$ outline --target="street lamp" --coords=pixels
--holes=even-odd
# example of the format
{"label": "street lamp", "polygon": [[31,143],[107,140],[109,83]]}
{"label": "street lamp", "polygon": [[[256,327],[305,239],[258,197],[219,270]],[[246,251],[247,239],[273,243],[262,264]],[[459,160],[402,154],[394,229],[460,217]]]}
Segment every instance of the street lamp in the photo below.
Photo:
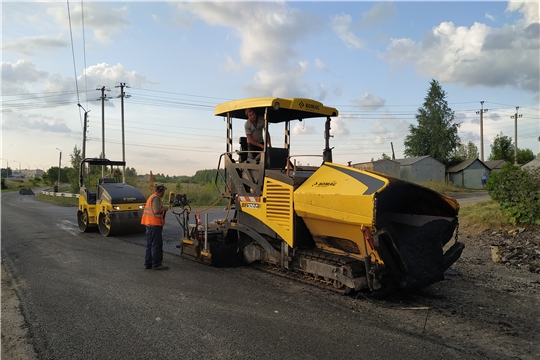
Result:
{"label": "street lamp", "polygon": [[21,162],[17,161],[15,161],[13,162],[18,162],[19,164],[19,174],[21,171]]}
{"label": "street lamp", "polygon": [[59,156],[59,163],[58,178],[57,187],[59,187],[60,181],[60,176],[61,162],[62,154],[62,150],[58,148],[55,148],[60,151]]}

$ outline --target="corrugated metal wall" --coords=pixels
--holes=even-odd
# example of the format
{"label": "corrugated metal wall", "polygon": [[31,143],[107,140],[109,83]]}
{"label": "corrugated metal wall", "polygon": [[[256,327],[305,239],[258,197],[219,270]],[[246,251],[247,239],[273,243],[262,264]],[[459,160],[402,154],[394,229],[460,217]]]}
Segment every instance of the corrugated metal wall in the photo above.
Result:
{"label": "corrugated metal wall", "polygon": [[400,178],[405,180],[410,181],[417,183],[430,182],[445,182],[445,172],[446,170],[444,165],[436,160],[430,157],[423,159],[418,161],[413,164],[409,165],[402,165],[400,169]]}

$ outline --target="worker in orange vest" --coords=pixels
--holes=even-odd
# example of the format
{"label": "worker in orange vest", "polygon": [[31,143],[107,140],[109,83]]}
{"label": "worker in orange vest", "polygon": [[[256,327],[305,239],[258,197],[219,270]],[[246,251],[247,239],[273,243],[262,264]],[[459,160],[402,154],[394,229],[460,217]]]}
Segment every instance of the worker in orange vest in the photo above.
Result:
{"label": "worker in orange vest", "polygon": [[163,205],[162,198],[164,196],[166,188],[163,184],[156,184],[154,193],[147,199],[141,221],[141,225],[146,225],[146,237],[147,241],[144,265],[145,269],[165,270],[169,267],[162,264],[163,256],[163,247],[162,232],[165,221],[165,216],[169,206]]}

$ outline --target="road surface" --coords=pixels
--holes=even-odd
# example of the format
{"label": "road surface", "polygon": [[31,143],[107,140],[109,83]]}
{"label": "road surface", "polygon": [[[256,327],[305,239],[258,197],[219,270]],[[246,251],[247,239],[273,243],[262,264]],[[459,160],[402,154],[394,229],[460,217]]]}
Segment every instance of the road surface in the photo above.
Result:
{"label": "road surface", "polygon": [[[77,227],[76,208],[58,206],[36,201],[30,196],[22,196],[17,193],[3,193],[1,201],[1,236],[2,264],[6,271],[2,273],[2,293],[20,304],[11,309],[2,308],[2,346],[4,358],[70,359],[322,359],[460,359],[497,358],[496,353],[439,336],[435,330],[446,325],[439,320],[428,320],[429,313],[421,309],[393,307],[387,310],[385,302],[376,302],[339,295],[260,271],[250,267],[216,268],[202,265],[169,253],[176,252],[175,244],[180,228],[170,216],[164,230],[168,248],[163,262],[171,268],[166,271],[144,270],[144,234],[106,238],[97,233],[80,233]],[[12,314],[15,319],[15,326],[4,320]],[[22,324],[16,322],[16,309],[20,310]],[[408,320],[403,323],[399,320],[405,313]]]}

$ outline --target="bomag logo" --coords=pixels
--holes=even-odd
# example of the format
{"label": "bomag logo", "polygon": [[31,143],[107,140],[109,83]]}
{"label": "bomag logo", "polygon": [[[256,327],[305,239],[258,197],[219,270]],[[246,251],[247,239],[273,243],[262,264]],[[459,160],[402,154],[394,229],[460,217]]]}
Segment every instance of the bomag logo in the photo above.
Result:
{"label": "bomag logo", "polygon": [[298,104],[301,109],[303,109],[305,105],[305,109],[308,110],[317,110],[317,112],[320,108],[318,104],[314,104],[308,103],[304,104],[302,101]]}
{"label": "bomag logo", "polygon": [[335,181],[331,181],[333,182],[314,182],[316,183],[312,184],[312,187],[323,187],[334,186],[338,183]]}
{"label": "bomag logo", "polygon": [[123,200],[126,201],[136,201],[136,198],[134,197],[127,197],[129,198],[124,197]]}

